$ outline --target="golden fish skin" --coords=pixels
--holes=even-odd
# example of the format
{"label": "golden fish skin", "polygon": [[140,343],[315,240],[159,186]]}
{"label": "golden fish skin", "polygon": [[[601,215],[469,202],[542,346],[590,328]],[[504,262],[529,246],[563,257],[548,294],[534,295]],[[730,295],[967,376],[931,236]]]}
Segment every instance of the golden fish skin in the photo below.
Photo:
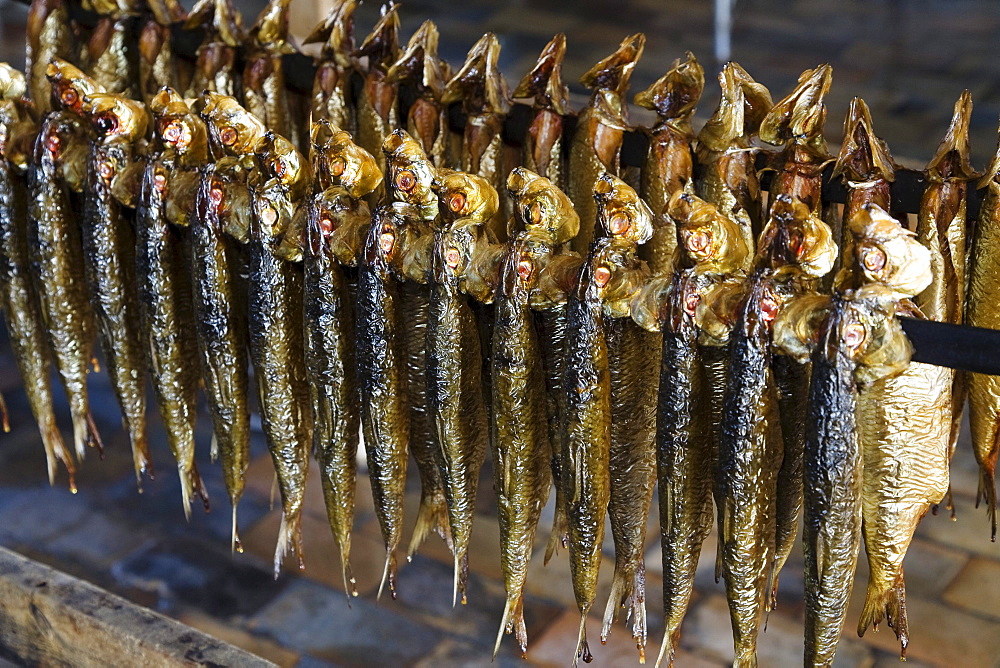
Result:
{"label": "golden fish skin", "polygon": [[289,106],[289,94],[285,88],[285,79],[282,56],[295,51],[288,41],[288,12],[290,0],[269,0],[261,12],[249,35],[248,52],[243,74],[243,95],[247,110],[261,120],[268,129],[290,139],[293,143],[298,144],[298,127],[293,121]]}
{"label": "golden fish skin", "polygon": [[49,63],[54,58],[75,60],[75,37],[67,8],[64,0],[33,0],[28,15],[26,29],[26,74],[28,81],[29,96],[34,104],[38,118],[42,118],[52,109],[51,90],[46,74]]}
{"label": "golden fish skin", "polygon": [[190,30],[202,27],[206,30],[205,38],[197,51],[193,75],[185,96],[191,98],[199,96],[206,90],[228,96],[237,97],[240,89],[239,72],[236,68],[237,48],[241,46],[244,38],[243,34],[242,17],[229,0],[197,0],[183,27]]}
{"label": "golden fish skin", "polygon": [[447,109],[442,102],[446,81],[447,64],[438,58],[438,31],[434,22],[427,19],[413,35],[397,61],[388,69],[387,82],[398,85],[407,82],[412,84],[418,96],[408,111],[406,127],[435,166],[446,167],[449,154],[450,131],[448,121]]}
{"label": "golden fish skin", "polygon": [[65,169],[81,173],[80,165],[86,158],[86,130],[77,116],[68,112],[50,112],[42,123],[34,148],[34,156],[28,171],[28,229],[29,251],[47,339],[60,379],[69,401],[77,456],[83,458],[86,444],[99,445],[100,440],[90,412],[86,383],[87,368],[90,361],[93,342],[93,316],[87,294],[81,233],[69,187],[64,180]]}
{"label": "golden fish skin", "polygon": [[398,263],[406,245],[410,220],[419,219],[411,206],[398,203],[377,208],[375,212],[359,258],[358,286],[356,315],[359,394],[362,426],[376,513],[386,548],[386,563],[381,588],[388,582],[391,594],[395,596],[396,549],[401,538],[410,420],[406,354],[402,332]]}
{"label": "golden fish skin", "polygon": [[129,35],[131,22],[128,17],[116,18],[106,16],[100,18],[87,44],[88,63],[87,73],[108,92],[130,98],[135,96],[138,77],[133,64],[136,60],[131,39]]}
{"label": "golden fish skin", "polygon": [[[136,275],[136,236],[130,214],[117,202],[112,193],[112,182],[130,168],[134,160],[130,137],[109,133],[92,138],[89,152],[82,224],[84,261],[92,308],[97,321],[99,338],[110,379],[123,415],[123,422],[131,443],[137,481],[141,482],[141,475],[149,469],[151,461],[146,431],[145,351],[139,330],[140,316]],[[125,120],[110,111],[96,114],[91,118],[96,128],[119,127]],[[189,516],[189,497],[184,497],[185,514]]]}
{"label": "golden fish skin", "polygon": [[256,176],[261,183],[252,189],[253,214],[251,218],[248,251],[249,350],[257,385],[262,426],[275,467],[282,501],[282,518],[274,562],[274,571],[277,578],[284,556],[290,552],[296,555],[302,569],[301,517],[312,438],[311,406],[304,353],[302,317],[303,309],[303,277],[301,265],[285,260],[282,253],[285,236],[294,234],[291,224],[294,208],[298,202],[287,183],[295,181],[294,170],[309,170],[303,159],[287,140],[269,131],[256,147]]}
{"label": "golden fish skin", "polygon": [[507,241],[507,222],[510,211],[505,188],[506,170],[504,164],[502,132],[504,120],[511,103],[509,90],[499,67],[500,42],[494,33],[485,33],[471,48],[463,65],[447,84],[442,100],[445,105],[461,100],[468,118],[463,136],[460,165],[462,171],[482,177],[501,195],[501,205],[487,225],[493,238],[501,242]]}
{"label": "golden fish skin", "polygon": [[324,42],[317,64],[312,93],[311,117],[314,122],[325,119],[335,126],[353,134],[357,132],[356,108],[350,81],[352,72],[358,70],[358,64],[353,54],[355,47],[353,36],[354,24],[354,13],[358,4],[356,0],[337,0],[332,6],[327,16],[304,41],[305,44]]}
{"label": "golden fish skin", "polygon": [[589,104],[580,114],[570,147],[568,193],[580,218],[580,231],[573,243],[573,249],[582,254],[586,254],[594,237],[597,212],[593,197],[593,185],[604,171],[618,175],[622,137],[628,126],[626,93],[632,72],[644,49],[645,35],[638,33],[623,40],[617,51],[593,66],[580,80],[583,85],[593,90]]}
{"label": "golden fish skin", "polygon": [[[917,225],[917,238],[931,250],[933,277],[931,285],[913,300],[928,319],[962,325],[967,280],[966,197],[969,181],[979,177],[969,161],[969,146],[968,129],[972,112],[972,99],[969,91],[964,91],[955,105],[953,116],[946,135],[926,169],[928,184],[920,203]],[[967,393],[967,374],[953,371],[951,446],[952,453],[956,445]]]}
{"label": "golden fish skin", "polygon": [[522,163],[525,168],[550,181],[557,187],[566,188],[566,167],[563,155],[563,116],[568,110],[568,88],[562,83],[562,64],[566,48],[566,35],[560,32],[544,47],[534,67],[522,79],[512,94],[514,98],[533,98],[534,118],[528,130],[522,155]]}
{"label": "golden fish skin", "polygon": [[[10,137],[16,126],[28,117],[23,100],[11,97],[0,101],[0,149],[0,300],[9,339],[32,413],[35,418],[45,450],[50,484],[54,482],[58,460],[65,466],[69,479],[69,488],[74,491],[76,465],[71,454],[66,448],[55,418],[50,377],[50,355],[31,269],[27,233],[27,186],[25,176],[11,157]],[[24,93],[24,76],[5,65],[0,65],[0,88],[13,92],[12,82],[19,88],[18,96]]]}
{"label": "golden fish skin", "polygon": [[[382,149],[383,144],[395,128],[399,128],[398,87],[386,81],[388,70],[398,59],[400,54],[398,5],[383,6],[383,15],[354,55],[368,57],[368,71],[364,73],[364,82],[361,95],[357,102],[357,143],[377,158],[380,173],[385,173],[387,165]],[[382,200],[383,190],[378,188],[368,200],[373,206]]]}
{"label": "golden fish skin", "polygon": [[524,231],[508,244],[501,266],[496,301],[496,319],[493,332],[492,349],[493,432],[494,474],[501,539],[501,560],[507,597],[504,613],[494,652],[498,649],[504,628],[514,634],[523,655],[527,648],[527,635],[523,615],[523,593],[536,530],[541,510],[547,500],[551,486],[550,445],[548,441],[546,390],[541,347],[530,305],[530,295],[538,275],[552,250],[547,238]]}
{"label": "golden fish skin", "polygon": [[[997,250],[1000,239],[1000,181],[996,178],[1000,165],[1000,158],[995,157],[978,186],[987,189],[982,199],[981,210],[971,245],[968,291],[965,304],[965,319],[967,325],[1000,329],[1000,310],[997,306],[997,283],[1000,278],[1000,254]],[[992,540],[996,539],[996,465],[1000,444],[998,437],[1000,421],[1000,377],[971,373],[968,378],[971,437],[975,455],[980,467],[980,478],[977,501],[985,500],[992,527]]]}
{"label": "golden fish skin", "polygon": [[744,230],[746,246],[753,251],[755,240],[762,230],[763,222],[762,198],[755,162],[757,150],[750,142],[758,132],[761,122],[772,106],[771,96],[766,87],[754,81],[746,71],[735,62],[725,64],[719,76],[722,96],[719,106],[698,135],[697,158],[702,167],[703,176],[697,189],[700,197],[719,208],[723,213],[739,223]]}
{"label": "golden fish skin", "polygon": [[694,156],[692,146],[695,138],[690,121],[704,86],[704,70],[692,53],[688,52],[684,60],[676,59],[670,70],[646,90],[638,94],[635,99],[636,104],[655,111],[658,117],[656,125],[643,131],[649,139],[649,151],[642,174],[640,193],[653,211],[655,228],[653,238],[640,249],[640,258],[647,262],[653,275],[664,275],[672,269],[677,239],[676,230],[672,220],[664,211],[674,191],[683,190],[694,193]]}
{"label": "golden fish skin", "polygon": [[170,39],[170,28],[148,19],[143,25],[138,41],[139,79],[138,91],[143,100],[148,106],[163,87],[181,88],[179,74]]}
{"label": "golden fish skin", "polygon": [[[658,344],[653,333],[645,331],[629,317],[629,310],[619,315],[613,303],[604,320],[611,386],[611,447],[609,461],[611,484],[609,515],[615,547],[615,572],[601,634],[602,643],[606,641],[611,625],[619,610],[625,609],[625,617],[634,619],[632,634],[643,661],[646,638],[644,546],[646,527],[655,479],[655,411],[657,388],[657,367],[649,362],[656,359]],[[637,284],[645,279],[647,270],[637,257],[637,247],[649,241],[654,232],[653,221],[655,217],[633,189],[615,176],[603,172],[594,186],[598,221],[603,234],[619,243],[615,264],[618,280],[627,279]],[[613,295],[613,301],[632,300],[626,289]]]}

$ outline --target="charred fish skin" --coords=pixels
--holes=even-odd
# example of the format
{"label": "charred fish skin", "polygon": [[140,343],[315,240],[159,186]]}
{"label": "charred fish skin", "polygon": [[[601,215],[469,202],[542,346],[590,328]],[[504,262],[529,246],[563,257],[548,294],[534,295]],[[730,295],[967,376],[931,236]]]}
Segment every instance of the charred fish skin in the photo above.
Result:
{"label": "charred fish skin", "polygon": [[[995,157],[977,186],[986,189],[971,246],[969,273],[969,284],[965,305],[966,323],[973,326],[1000,328],[1000,309],[996,308],[997,278],[1000,274],[1000,255],[996,250],[1000,240],[1000,180],[996,177],[1000,169],[1000,158]],[[996,534],[996,486],[995,475],[997,458],[1000,446],[1000,377],[969,373],[969,416],[973,448],[980,467],[979,499],[986,501],[991,522],[994,541]]]}
{"label": "charred fish skin", "polygon": [[644,49],[645,35],[638,33],[623,40],[617,51],[593,66],[579,81],[593,91],[589,104],[581,113],[570,145],[568,193],[580,217],[581,229],[572,247],[582,254],[587,253],[594,238],[597,214],[592,189],[600,174],[606,171],[616,176],[619,171],[621,142],[625,131],[629,129],[626,94],[632,72]]}
{"label": "charred fish skin", "polygon": [[562,64],[566,49],[566,35],[560,32],[544,47],[534,67],[522,79],[512,94],[513,98],[533,98],[534,117],[527,133],[522,158],[523,167],[550,181],[557,187],[566,188],[567,170],[563,153],[563,116],[568,112],[568,89],[562,82]]}
{"label": "charred fish skin", "polygon": [[358,5],[357,0],[340,0],[334,2],[325,20],[304,40],[304,44],[324,42],[317,65],[312,92],[311,117],[314,122],[324,118],[336,127],[353,134],[357,132],[356,108],[350,81],[352,72],[358,70],[358,64],[353,54],[355,47],[353,35],[354,29],[354,13]]}
{"label": "charred fish skin", "polygon": [[28,244],[27,215],[28,192],[25,171],[27,166],[16,156],[13,135],[22,123],[29,123],[26,102],[23,97],[26,87],[24,75],[4,64],[0,64],[0,161],[0,301],[10,342],[32,413],[35,418],[45,450],[50,485],[54,482],[58,460],[67,470],[70,491],[75,491],[75,478],[76,465],[71,454],[66,448],[55,417],[50,376],[50,358],[36,288],[33,282]]}
{"label": "charred fish skin", "polygon": [[[274,560],[274,573],[277,578],[284,557],[291,552],[298,558],[300,571],[303,567],[301,517],[312,438],[310,392],[307,382],[304,335],[301,318],[303,311],[303,281],[302,268],[283,256],[284,235],[293,235],[292,214],[297,202],[294,191],[300,181],[309,183],[308,166],[289,140],[268,131],[255,148],[257,168],[251,178],[259,183],[252,188],[253,215],[250,220],[248,251],[249,350],[257,386],[262,426],[275,467],[282,504],[282,518]],[[300,240],[289,240],[297,248]]]}
{"label": "charred fish skin", "polygon": [[75,448],[78,458],[83,458],[86,444],[96,445],[100,443],[90,412],[86,381],[93,343],[93,323],[85,276],[81,232],[70,198],[69,190],[61,175],[65,159],[81,162],[85,159],[85,131],[78,117],[67,112],[52,112],[43,120],[34,149],[34,157],[28,170],[28,236],[31,264],[48,344],[63,387],[68,398],[73,422]]}
{"label": "charred fish skin", "polygon": [[401,329],[401,308],[396,263],[405,249],[407,218],[415,214],[410,206],[396,204],[377,208],[359,257],[356,334],[362,427],[376,512],[386,548],[386,563],[380,592],[387,582],[391,593],[395,595],[396,550],[401,540],[408,445],[410,438],[410,418],[406,355]]}
{"label": "charred fish skin", "polygon": [[600,639],[605,642],[619,610],[625,609],[625,617],[634,619],[632,634],[643,662],[646,636],[644,547],[646,528],[655,479],[655,423],[657,384],[656,365],[649,364],[651,358],[655,360],[658,344],[653,333],[645,330],[630,318],[628,305],[638,284],[646,279],[647,269],[637,256],[637,248],[651,239],[654,231],[652,211],[624,181],[604,171],[594,185],[593,192],[597,207],[597,218],[602,235],[616,242],[617,254],[615,258],[616,289],[605,291],[605,332],[611,384],[611,446],[609,460],[611,488],[608,512],[615,546],[615,572]]}
{"label": "charred fish skin", "polygon": [[755,162],[758,150],[752,146],[752,139],[758,132],[763,119],[773,106],[771,96],[767,88],[753,80],[747,72],[735,62],[725,64],[719,77],[722,94],[720,105],[698,135],[697,158],[704,173],[697,188],[700,197],[718,207],[724,213],[740,223],[745,231],[745,241],[751,250],[763,227],[762,197]]}
{"label": "charred fish skin", "polygon": [[440,448],[439,464],[444,482],[455,562],[454,599],[465,603],[468,572],[468,550],[474,516],[479,475],[485,456],[490,435],[483,377],[483,353],[480,346],[480,332],[470,296],[463,294],[464,283],[474,257],[487,241],[485,226],[499,208],[499,196],[486,179],[472,174],[440,169],[434,179],[433,188],[439,200],[440,220],[435,228],[431,266],[432,283],[426,339],[427,361],[427,404]]}
{"label": "charred fish skin", "polygon": [[649,139],[649,150],[642,173],[640,193],[653,212],[655,229],[652,239],[641,248],[639,257],[647,262],[653,275],[661,275],[671,271],[677,236],[673,222],[665,211],[671,196],[679,189],[694,193],[694,160],[693,145],[695,138],[691,125],[691,119],[704,87],[704,70],[692,53],[688,52],[684,60],[676,59],[670,70],[648,88],[635,96],[635,104],[657,112],[657,124],[643,131]]}
{"label": "charred fish skin", "polygon": [[482,177],[501,194],[501,205],[487,227],[495,239],[502,242],[507,240],[507,216],[509,209],[504,186],[505,172],[502,135],[503,123],[511,103],[508,86],[499,68],[500,43],[496,35],[491,32],[483,35],[468,52],[465,63],[447,84],[441,101],[446,104],[461,101],[468,118],[463,137],[460,166],[463,171]]}
{"label": "charred fish skin", "polygon": [[[113,182],[127,171],[135,161],[131,143],[145,134],[145,111],[136,103],[108,94],[88,95],[88,114],[97,133],[91,141],[88,159],[82,226],[84,260],[92,307],[98,326],[99,339],[110,379],[123,415],[123,422],[132,447],[135,472],[138,482],[151,465],[146,425],[146,399],[145,382],[146,354],[140,333],[140,312],[136,273],[136,235],[131,214],[117,201],[112,192]],[[185,515],[189,515],[189,497],[184,497]]]}

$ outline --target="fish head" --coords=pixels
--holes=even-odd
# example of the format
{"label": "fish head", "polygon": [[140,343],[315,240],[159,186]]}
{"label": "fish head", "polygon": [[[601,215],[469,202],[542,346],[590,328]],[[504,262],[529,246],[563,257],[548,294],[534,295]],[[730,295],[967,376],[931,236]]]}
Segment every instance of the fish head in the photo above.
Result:
{"label": "fish head", "polygon": [[845,268],[864,278],[855,283],[876,283],[890,289],[900,297],[913,297],[930,285],[933,276],[930,251],[916,239],[914,233],[902,225],[876,204],[868,204],[849,219],[848,224],[852,239],[846,260],[849,265]]}
{"label": "fish head", "polygon": [[750,252],[739,225],[713,205],[692,194],[679,190],[672,195],[667,206],[667,215],[676,222],[678,248],[682,251],[683,264],[708,272],[728,274],[734,273],[744,266]]}
{"label": "fish head", "polygon": [[822,277],[831,270],[837,257],[838,249],[829,226],[811,212],[810,208],[797,197],[783,194],[777,197],[771,207],[771,216],[762,233],[759,244],[758,265],[763,261],[776,271],[777,275],[799,275],[812,278]]}
{"label": "fish head", "polygon": [[635,267],[637,260],[634,244],[618,237],[604,237],[597,240],[591,250],[585,265],[585,269],[578,286],[580,299],[594,299],[603,302],[630,301],[638,287],[633,281],[633,273],[625,270]]}
{"label": "fish head", "polygon": [[154,116],[156,134],[165,147],[171,148],[179,154],[188,154],[196,157],[202,161],[208,158],[208,136],[205,124],[177,91],[169,87],[165,87],[150,100],[150,109]]}
{"label": "fish head", "polygon": [[489,31],[479,39],[470,50],[464,63],[447,84],[442,99],[443,104],[462,101],[467,113],[478,115],[507,113],[510,106],[510,94],[505,80],[499,68],[500,43],[495,34]]}
{"label": "fish head", "polygon": [[266,127],[259,119],[244,108],[235,98],[208,91],[202,94],[200,115],[207,127],[214,155],[242,156],[251,154],[266,132]]}
{"label": "fish head", "polygon": [[369,35],[364,40],[361,45],[354,53],[355,57],[367,56],[369,71],[376,70],[387,72],[390,66],[398,60],[400,51],[399,35],[400,21],[398,13],[399,5],[395,3],[381,6],[381,16]]}
{"label": "fish head", "polygon": [[899,374],[908,366],[913,350],[912,346],[895,315],[895,304],[897,299],[893,292],[883,286],[872,284],[846,293],[841,297],[835,297],[834,302],[838,307],[831,315],[828,327],[821,329],[819,343],[825,355],[831,360],[843,356],[855,365],[854,378],[863,387],[877,380]]}
{"label": "fish head", "polygon": [[120,95],[105,93],[93,93],[84,98],[84,110],[98,136],[105,139],[120,138],[129,142],[134,142],[145,137],[149,122],[147,109],[142,103]]}
{"label": "fish head", "polygon": [[580,226],[580,220],[569,197],[549,180],[523,167],[517,167],[508,175],[507,188],[512,201],[515,214],[520,220],[526,231],[544,232],[548,237],[552,246],[568,242],[578,234]]}
{"label": "fish head", "polygon": [[643,244],[652,237],[653,231],[652,221],[653,217],[652,211],[633,188],[619,178],[607,172],[603,172],[597,179],[593,188],[593,195],[597,205],[597,218],[607,236],[624,240],[636,244]]}
{"label": "fish head", "polygon": [[311,138],[314,151],[313,161],[313,169],[318,177],[329,182],[330,186],[340,186],[347,190],[351,197],[359,199],[374,191],[382,183],[382,174],[375,157],[354,142],[350,134],[338,128],[325,119],[313,123]]}
{"label": "fish head", "polygon": [[724,151],[731,148],[749,146],[751,138],[758,133],[761,123],[773,106],[770,93],[766,87],[758,83],[737,63],[729,62],[723,68],[719,76],[722,95],[719,105],[698,136],[699,143],[714,151]]}
{"label": "fish head", "polygon": [[265,183],[262,187],[255,189],[252,201],[254,212],[250,225],[250,236],[273,248],[280,244],[286,233],[293,229],[292,223],[296,209],[284,188],[275,179]]}
{"label": "fish head", "polygon": [[382,146],[386,161],[385,176],[390,200],[402,202],[418,207],[426,219],[431,219],[437,215],[437,197],[432,188],[435,172],[435,168],[416,140],[404,130],[397,128],[387,137]]}
{"label": "fish head", "polygon": [[69,62],[59,58],[53,58],[49,63],[46,69],[46,76],[50,83],[53,108],[66,110],[81,115],[85,113],[85,104],[84,99],[89,95],[104,92],[103,87]]}
{"label": "fish head", "polygon": [[82,185],[85,180],[89,144],[86,131],[79,116],[68,112],[62,112],[55,114],[50,114],[43,123],[34,146],[34,164],[46,163],[59,166],[70,183]]}
{"label": "fish head", "polygon": [[809,144],[821,138],[826,116],[824,100],[832,81],[832,67],[825,64],[814,69],[804,71],[800,76],[796,88],[787,96],[774,106],[761,123],[759,135],[762,140],[771,144],[779,145],[790,141],[801,144]]}
{"label": "fish head", "polygon": [[553,245],[565,243],[574,238],[579,231],[580,223],[579,217],[569,197],[549,180],[523,167],[517,167],[508,175],[507,189],[513,204],[513,209],[526,231],[545,233]]}
{"label": "fish head", "polygon": [[355,50],[354,37],[354,14],[358,5],[358,0],[334,0],[330,10],[325,18],[306,38],[302,43],[306,44],[323,43],[322,52],[324,59],[335,61],[338,66],[345,69],[352,68],[356,65],[356,60],[353,54]]}
{"label": "fish head", "polygon": [[454,225],[460,219],[464,225],[483,223],[491,219],[499,209],[499,198],[496,190],[487,180],[477,175],[442,168],[437,170],[432,183],[432,188],[438,199],[438,207],[441,220],[446,227]]}
{"label": "fish head", "polygon": [[268,130],[254,148],[257,169],[264,181],[272,181],[289,193],[291,200],[297,201],[306,194],[310,184],[310,172],[303,156],[287,138]]}
{"label": "fish head", "polygon": [[830,313],[832,298],[828,295],[811,292],[791,297],[785,302],[774,320],[772,331],[772,339],[777,349],[801,363],[808,362],[819,341],[820,330],[824,320]]}
{"label": "fish head", "polygon": [[687,52],[684,60],[680,59],[675,60],[670,70],[648,88],[635,96],[635,103],[640,106],[655,111],[662,120],[687,118],[693,113],[702,93],[705,81],[703,68],[691,52]]}
{"label": "fish head", "polygon": [[397,84],[410,80],[416,84],[419,90],[430,94],[433,99],[440,100],[444,92],[445,80],[438,54],[439,33],[435,23],[427,19],[411,38],[406,48],[395,62],[389,67],[386,78],[389,83]]}
{"label": "fish head", "polygon": [[513,98],[534,98],[536,108],[550,108],[558,114],[568,114],[568,89],[561,77],[563,61],[566,49],[566,37],[564,33],[557,33],[543,49],[534,67],[522,79],[512,94]]}
{"label": "fish head", "polygon": [[376,208],[373,214],[363,252],[366,263],[387,272],[398,265],[402,261],[407,243],[409,221],[414,213],[414,207],[400,202],[396,202]]}
{"label": "fish head", "polygon": [[895,165],[887,144],[874,133],[873,125],[868,105],[859,97],[854,97],[850,104],[844,127],[844,139],[836,163],[833,176],[843,175],[848,181],[860,182],[882,180],[890,182],[894,180]]}

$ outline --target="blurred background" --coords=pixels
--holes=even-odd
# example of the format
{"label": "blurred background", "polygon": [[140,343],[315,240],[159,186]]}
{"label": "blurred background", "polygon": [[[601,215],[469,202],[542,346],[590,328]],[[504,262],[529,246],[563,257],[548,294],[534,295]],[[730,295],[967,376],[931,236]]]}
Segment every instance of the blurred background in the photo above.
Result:
{"label": "blurred background", "polygon": [[[104,374],[91,375],[93,406],[107,449],[103,462],[92,452],[78,476],[79,494],[70,494],[63,479],[48,487],[42,450],[6,340],[0,342],[0,388],[10,405],[12,432],[0,436],[0,543],[285,665],[487,665],[504,605],[491,474],[484,469],[470,563],[469,605],[451,609],[452,561],[443,542],[432,536],[411,563],[400,564],[399,599],[374,602],[384,558],[366,477],[360,476],[352,559],[361,597],[347,602],[340,584],[339,563],[315,475],[310,478],[304,522],[306,572],[287,571],[275,582],[270,567],[281,512],[270,504],[273,469],[256,421],[248,489],[238,513],[246,552],[229,554],[230,514],[218,466],[209,462],[210,423],[205,414],[200,421],[198,464],[213,500],[213,509],[184,522],[176,473],[157,416],[150,425],[157,475],[138,492],[116,402]],[[995,151],[1000,101],[1000,4],[992,0],[882,0],[827,2],[820,0],[741,0],[730,7],[729,54],[779,99],[791,89],[801,71],[826,61],[834,66],[834,83],[828,99],[827,137],[835,149],[850,98],[861,95],[870,105],[876,128],[901,163],[918,168],[932,156],[962,89],[971,89],[975,105],[971,129],[973,164],[982,169]],[[441,31],[441,55],[457,67],[482,31],[495,30],[503,46],[500,65],[512,85],[530,68],[543,45],[559,30],[569,37],[564,76],[579,103],[585,97],[576,79],[632,32],[645,31],[649,41],[631,82],[633,91],[643,90],[688,49],[703,62],[709,82],[698,115],[705,119],[718,101],[716,19],[714,3],[672,0],[411,1],[401,7],[404,41],[427,17],[436,21]],[[1000,666],[1000,548],[990,542],[985,511],[974,509],[977,474],[966,432],[952,466],[956,519],[947,512],[924,518],[906,561],[911,666]],[[530,665],[567,665],[572,659],[578,621],[564,552],[543,568],[539,553],[529,572],[527,614]],[[732,661],[732,642],[724,591],[713,579],[714,537],[706,543],[695,596],[684,627],[677,666],[722,666]],[[770,616],[759,646],[761,666],[801,665],[802,611],[801,554],[794,554],[783,574],[778,607]],[[837,662],[841,666],[896,666],[899,647],[890,629],[859,638],[854,634],[868,572],[863,556]],[[646,589],[652,655],[663,631],[658,522],[649,518]],[[23,66],[26,5],[0,1],[0,59]],[[592,648],[598,665],[633,665],[638,658],[627,631],[618,625],[607,646]],[[323,3],[294,0],[294,20],[300,36],[324,14]],[[377,3],[365,3],[356,14],[356,34],[359,41],[378,17]],[[602,611],[614,563],[609,536],[597,605]],[[498,665],[522,665],[512,640],[504,640]],[[414,470],[406,516],[412,524],[419,492]],[[249,26],[263,2],[239,2]],[[551,505],[542,518],[537,543],[544,545],[551,522]],[[595,617],[588,629],[596,639],[600,621]],[[634,122],[648,118],[634,111]]]}

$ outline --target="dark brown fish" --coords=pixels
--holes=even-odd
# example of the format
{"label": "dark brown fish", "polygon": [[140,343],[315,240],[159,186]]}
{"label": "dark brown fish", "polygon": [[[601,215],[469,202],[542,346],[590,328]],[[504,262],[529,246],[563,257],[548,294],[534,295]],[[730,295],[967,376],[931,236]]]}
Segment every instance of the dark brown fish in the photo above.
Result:
{"label": "dark brown fish", "polygon": [[588,105],[580,114],[570,147],[568,193],[580,218],[580,232],[574,241],[573,248],[582,254],[586,254],[595,235],[596,207],[593,198],[593,185],[603,171],[618,176],[620,165],[620,152],[624,133],[629,129],[627,93],[631,74],[644,49],[645,35],[638,33],[623,40],[617,51],[594,65],[579,81],[593,91]]}
{"label": "dark brown fish", "polygon": [[243,43],[244,33],[241,16],[230,0],[197,0],[183,26],[189,30],[204,28],[205,37],[197,52],[193,76],[186,93],[187,97],[197,97],[205,91],[236,97],[240,90],[239,73],[236,68],[237,50]]}
{"label": "dark brown fish", "polygon": [[566,48],[566,36],[560,32],[544,47],[534,67],[522,79],[512,94],[514,98],[533,98],[533,119],[526,136],[522,157],[523,166],[542,177],[550,180],[554,186],[561,188],[566,186],[566,167],[564,155],[563,116],[568,113],[568,89],[562,81],[562,64]]}
{"label": "dark brown fish", "polygon": [[285,87],[285,77],[282,56],[296,51],[288,39],[288,15],[290,0],[269,0],[249,32],[243,75],[243,97],[247,110],[261,120],[268,129],[297,143],[299,129],[290,110],[289,93]]}
{"label": "dark brown fish", "polygon": [[502,136],[503,124],[511,102],[507,84],[499,68],[500,43],[494,33],[485,33],[471,48],[463,65],[448,82],[442,101],[446,104],[461,101],[467,117],[461,148],[460,166],[463,171],[480,176],[501,194],[501,206],[488,224],[488,229],[499,242],[507,239],[507,219],[505,215],[509,210],[505,201],[505,174]]}
{"label": "dark brown fish", "polygon": [[356,106],[351,85],[351,74],[359,69],[357,60],[354,56],[354,13],[358,5],[357,0],[335,0],[327,16],[304,41],[304,44],[324,43],[317,61],[312,93],[311,116],[313,122],[325,119],[336,127],[353,134],[357,132]]}

